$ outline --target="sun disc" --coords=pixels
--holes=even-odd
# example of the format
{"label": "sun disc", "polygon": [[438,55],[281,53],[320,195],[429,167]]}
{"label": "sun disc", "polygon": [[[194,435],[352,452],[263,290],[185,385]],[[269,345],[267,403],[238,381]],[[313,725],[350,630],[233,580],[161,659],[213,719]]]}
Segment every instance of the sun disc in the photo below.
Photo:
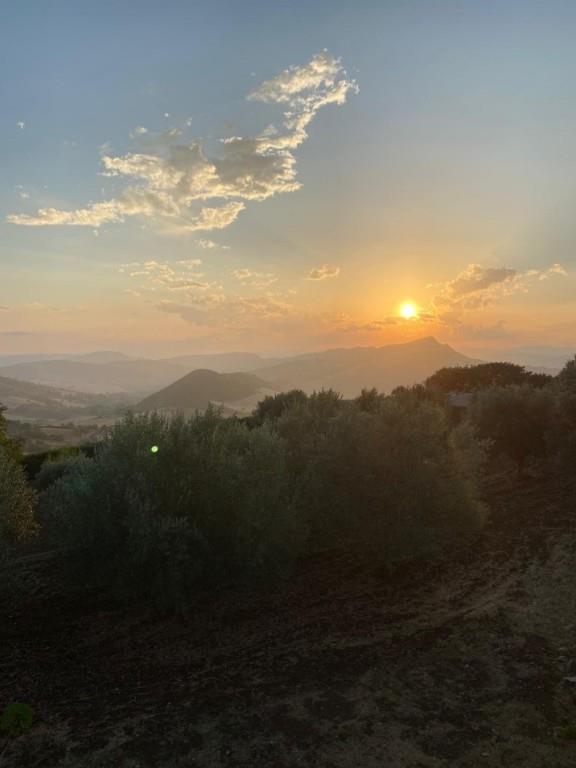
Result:
{"label": "sun disc", "polygon": [[401,305],[400,310],[400,315],[405,319],[409,319],[417,317],[418,312],[415,304],[411,302],[406,302]]}

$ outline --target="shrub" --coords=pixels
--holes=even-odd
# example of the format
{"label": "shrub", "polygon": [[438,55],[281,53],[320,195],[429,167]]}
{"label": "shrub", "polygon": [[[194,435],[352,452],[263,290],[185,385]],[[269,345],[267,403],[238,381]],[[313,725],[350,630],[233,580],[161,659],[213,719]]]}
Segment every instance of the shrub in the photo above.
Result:
{"label": "shrub", "polygon": [[573,478],[576,465],[576,388],[573,392],[568,388],[562,388],[557,389],[554,404],[553,415],[548,426],[546,438],[548,451],[555,456],[558,468],[566,473]]}
{"label": "shrub", "polygon": [[354,403],[359,410],[370,413],[377,411],[385,397],[385,395],[381,393],[374,387],[372,388],[363,388],[360,395],[354,399]]}
{"label": "shrub", "polygon": [[14,461],[20,461],[22,458],[22,448],[21,443],[17,440],[13,439],[8,436],[8,426],[4,414],[7,409],[0,404],[0,448],[3,448]]}
{"label": "shrub", "polygon": [[483,516],[483,507],[478,498],[477,477],[483,454],[482,446],[474,442],[470,433],[460,433],[460,443],[454,439],[442,411],[428,404],[406,405],[394,397],[382,399],[377,409],[370,413],[354,407],[316,413],[311,405],[288,413],[277,425],[286,441],[289,465],[295,482],[300,484],[311,535],[310,544],[312,549],[338,544],[369,552],[384,561],[439,552],[447,545],[480,526]]}
{"label": "shrub", "polygon": [[556,385],[561,390],[568,393],[576,394],[576,355],[573,359],[568,360],[556,378]]}
{"label": "shrub", "polygon": [[262,425],[266,420],[279,418],[284,413],[294,407],[302,404],[307,401],[307,395],[301,390],[295,389],[270,396],[266,396],[263,400],[259,402],[251,417],[251,423],[255,425]]}
{"label": "shrub", "polygon": [[20,465],[15,461],[4,447],[0,446],[0,546],[5,547],[24,540],[37,532],[37,526],[34,515],[36,499],[36,493],[27,486],[24,472]]}
{"label": "shrub", "polygon": [[211,409],[205,415],[186,420],[181,416],[171,419],[156,414],[130,415],[114,427],[109,440],[99,447],[94,458],[79,462],[47,492],[58,529],[74,570],[87,579],[116,586],[121,594],[141,596],[162,607],[184,612],[197,586],[227,581],[278,578],[287,572],[299,542],[281,439],[266,426],[252,430],[232,419],[226,420]]}
{"label": "shrub", "polygon": [[427,387],[422,384],[416,384],[411,386],[400,386],[391,391],[392,396],[399,400],[404,405],[408,407],[417,406],[423,402],[439,405],[443,405],[444,398],[439,391]]}
{"label": "shrub", "polygon": [[44,492],[59,479],[63,477],[71,471],[77,462],[86,460],[86,457],[76,449],[67,449],[47,457],[36,474],[31,484],[38,492]]}
{"label": "shrub", "polygon": [[496,387],[477,394],[469,410],[469,417],[477,429],[480,437],[491,441],[492,451],[495,455],[504,454],[511,458],[516,464],[519,476],[522,476],[526,461],[530,457],[542,457],[546,455],[547,442],[546,437],[553,414],[554,398],[552,391],[547,389],[535,389],[527,384],[522,386]]}

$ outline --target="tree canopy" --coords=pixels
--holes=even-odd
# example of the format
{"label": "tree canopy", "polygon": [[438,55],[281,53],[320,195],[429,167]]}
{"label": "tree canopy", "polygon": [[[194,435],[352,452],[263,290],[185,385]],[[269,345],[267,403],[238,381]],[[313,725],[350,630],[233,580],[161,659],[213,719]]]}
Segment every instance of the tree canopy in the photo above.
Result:
{"label": "tree canopy", "polygon": [[525,384],[535,388],[541,388],[553,382],[553,377],[546,374],[534,373],[526,370],[524,366],[506,362],[494,362],[462,367],[447,367],[439,370],[425,381],[425,386],[430,389],[445,393],[452,392],[472,392],[487,389],[493,387],[520,386]]}

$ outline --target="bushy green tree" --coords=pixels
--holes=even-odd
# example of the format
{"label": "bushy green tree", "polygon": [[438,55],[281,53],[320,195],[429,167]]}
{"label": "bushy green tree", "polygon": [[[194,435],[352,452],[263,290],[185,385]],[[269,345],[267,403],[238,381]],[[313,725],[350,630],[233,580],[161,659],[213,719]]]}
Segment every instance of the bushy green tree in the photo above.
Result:
{"label": "bushy green tree", "polygon": [[251,417],[251,424],[256,425],[262,425],[266,420],[277,419],[288,410],[306,402],[307,398],[306,393],[299,389],[294,389],[289,391],[267,396],[263,400],[259,402]]}
{"label": "bushy green tree", "polygon": [[442,404],[444,399],[439,392],[433,389],[429,388],[422,384],[417,384],[410,386],[400,386],[393,389],[391,395],[407,407],[416,406],[422,403],[438,404]]}
{"label": "bushy green tree", "polygon": [[447,367],[439,370],[425,381],[425,386],[430,389],[445,393],[452,392],[474,392],[496,387],[528,385],[537,388],[543,387],[553,382],[553,377],[545,374],[538,374],[528,371],[522,366],[507,362],[491,362],[471,366]]}
{"label": "bushy green tree", "polygon": [[31,484],[38,492],[43,492],[58,480],[72,470],[77,461],[80,461],[86,458],[79,449],[74,447],[64,449],[47,455],[31,483]]}
{"label": "bushy green tree", "polygon": [[[289,466],[296,484],[300,485],[310,533],[309,548],[314,549],[337,545],[370,552],[383,562],[405,557],[434,552],[482,524],[483,510],[478,494],[477,476],[471,468],[473,452],[456,443],[442,411],[430,404],[408,405],[391,396],[380,401],[378,410],[366,411],[357,406],[313,413],[310,405],[287,413],[277,424],[286,442]],[[482,446],[475,445],[477,463],[481,463]]]}
{"label": "bushy green tree", "polygon": [[547,446],[550,453],[555,457],[558,469],[576,479],[576,363],[573,367],[568,364],[559,376],[560,380],[554,390],[554,402],[553,415],[549,423],[547,431]]}
{"label": "bushy green tree", "polygon": [[556,378],[556,383],[559,390],[565,393],[571,393],[576,395],[576,355],[573,359],[568,360]]}
{"label": "bushy green tree", "polygon": [[374,387],[372,388],[363,388],[360,395],[354,400],[355,406],[361,411],[369,413],[373,413],[378,410],[385,398],[385,394],[379,393],[377,389]]}
{"label": "bushy green tree", "polygon": [[8,454],[16,461],[21,461],[22,457],[22,450],[20,442],[9,437],[7,429],[7,423],[4,414],[7,409],[0,404],[0,447],[7,451]]}
{"label": "bushy green tree", "polygon": [[4,447],[0,445],[0,547],[6,547],[24,540],[34,535],[37,531],[37,526],[34,515],[36,499],[36,493],[28,487],[24,473],[21,467]]}
{"label": "bushy green tree", "polygon": [[189,419],[164,417],[157,414],[129,415],[113,429],[111,436],[96,452],[95,458],[79,462],[47,492],[57,526],[75,572],[85,578],[115,586],[121,594],[138,595],[170,610],[185,610],[199,585],[212,585],[231,580],[276,579],[287,572],[298,547],[298,522],[289,487],[282,441],[268,426],[251,430],[234,419],[225,420],[211,408],[206,414]]}
{"label": "bushy green tree", "polygon": [[554,396],[551,390],[534,388],[525,384],[520,386],[497,387],[478,393],[469,409],[469,416],[481,438],[487,439],[491,442],[493,454],[505,454],[516,463],[519,476],[523,476],[526,460],[530,457],[545,457],[547,443],[546,436],[552,419],[554,406]]}

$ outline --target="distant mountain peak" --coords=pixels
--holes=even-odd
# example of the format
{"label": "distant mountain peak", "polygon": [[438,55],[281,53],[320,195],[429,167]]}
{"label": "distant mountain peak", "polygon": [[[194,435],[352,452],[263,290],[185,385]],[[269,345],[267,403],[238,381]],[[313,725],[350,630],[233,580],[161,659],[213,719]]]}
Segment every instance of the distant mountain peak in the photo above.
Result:
{"label": "distant mountain peak", "polygon": [[432,346],[444,347],[449,346],[438,341],[434,336],[426,336],[406,343],[416,346]]}
{"label": "distant mountain peak", "polygon": [[256,395],[269,389],[269,385],[253,374],[244,372],[228,373],[219,373],[209,369],[197,369],[192,371],[168,386],[144,399],[136,406],[136,410],[142,411],[162,409],[181,409],[186,410],[197,409],[202,410],[206,408],[210,402],[225,403],[233,403]]}

